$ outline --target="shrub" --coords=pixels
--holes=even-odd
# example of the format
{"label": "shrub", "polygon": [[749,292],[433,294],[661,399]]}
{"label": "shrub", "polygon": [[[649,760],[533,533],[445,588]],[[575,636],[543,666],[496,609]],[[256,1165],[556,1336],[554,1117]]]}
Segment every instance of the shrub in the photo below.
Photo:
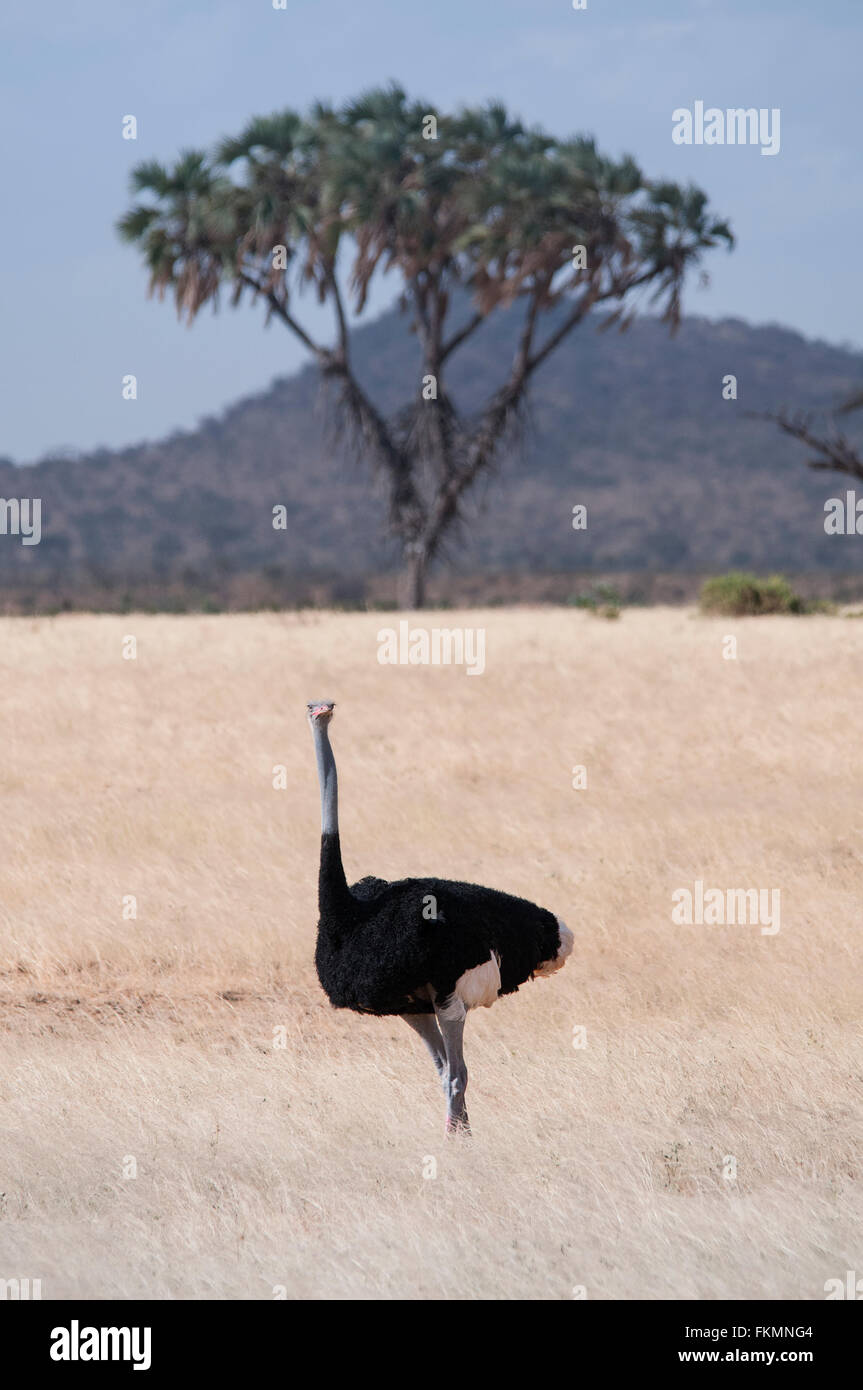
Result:
{"label": "shrub", "polygon": [[571,595],[566,602],[572,606],[585,609],[597,615],[610,619],[619,618],[622,600],[617,590],[610,584],[600,583],[591,587],[588,591]]}
{"label": "shrub", "polygon": [[764,578],[751,574],[736,571],[709,579],[703,584],[700,594],[700,605],[703,612],[730,616],[757,615],[773,613],[801,613],[805,611],[803,602],[784,577],[777,575]]}

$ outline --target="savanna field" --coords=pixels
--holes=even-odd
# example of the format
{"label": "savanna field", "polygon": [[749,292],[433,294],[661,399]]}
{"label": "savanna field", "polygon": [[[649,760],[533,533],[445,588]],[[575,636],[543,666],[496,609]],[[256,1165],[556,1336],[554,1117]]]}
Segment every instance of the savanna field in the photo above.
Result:
{"label": "savanna field", "polygon": [[[306,613],[223,616],[76,616],[0,619],[0,1278],[42,1279],[42,1298],[406,1298],[461,1299],[824,1298],[824,1281],[863,1271],[861,969],[863,623],[836,616],[705,619],[686,609],[625,610],[617,622],[573,609],[493,609],[417,616],[416,624],[485,628],[487,670],[379,665],[376,637],[390,615]],[[403,1022],[333,1011],[313,972],[320,801],[305,701],[332,697],[343,851],[348,879],[432,874],[482,883],[533,899],[565,918],[576,946],[564,971],[470,1015],[465,1035],[473,1138],[444,1140],[442,1097],[424,1047]],[[671,893],[700,879],[707,887],[780,889],[782,929],[770,936],[755,925],[676,925]],[[737,660],[723,659],[725,636],[737,637]],[[586,767],[587,787],[573,788],[574,766]],[[126,637],[136,637],[137,659],[122,658]]]}

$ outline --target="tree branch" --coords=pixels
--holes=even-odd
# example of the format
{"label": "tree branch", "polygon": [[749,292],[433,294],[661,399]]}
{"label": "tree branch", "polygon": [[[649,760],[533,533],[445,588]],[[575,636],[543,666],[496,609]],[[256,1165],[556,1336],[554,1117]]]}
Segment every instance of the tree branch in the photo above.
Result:
{"label": "tree branch", "polygon": [[612,298],[622,298],[624,294],[655,277],[659,272],[655,269],[649,269],[638,276],[632,277],[622,284],[617,280],[605,291],[594,289],[587,289],[572,312],[558,329],[554,331],[538,352],[528,361],[528,375],[532,374],[568,334],[586,315],[597,304]]}
{"label": "tree branch", "polygon": [[339,348],[346,365],[349,360],[349,334],[346,316],[340,289],[332,266],[327,273],[327,281],[331,291],[336,314]]}
{"label": "tree branch", "polygon": [[262,286],[251,276],[244,272],[239,272],[239,279],[256,293],[266,299],[272,312],[283,321],[286,325],[320,361],[325,361],[329,354],[327,349],[315,343],[308,334],[289,312],[286,307],[278,298],[272,289]]}
{"label": "tree branch", "polygon": [[423,346],[422,376],[433,376],[435,383],[435,395],[428,399],[420,395],[411,411],[405,413],[410,423],[405,432],[405,447],[411,459],[422,463],[433,460],[438,464],[437,473],[442,482],[451,478],[455,473],[454,441],[458,424],[458,416],[444,386],[442,371],[443,336],[446,295],[441,286],[439,270],[426,269],[422,279],[417,274],[410,282],[417,330]]}
{"label": "tree branch", "polygon": [[441,362],[445,361],[485,320],[489,315],[477,313],[442,346],[440,356]]}
{"label": "tree branch", "polygon": [[241,272],[240,279],[258,294],[266,298],[272,310],[301,340],[316,357],[325,378],[339,382],[339,404],[363,448],[374,464],[388,478],[390,526],[402,537],[414,537],[422,528],[425,510],[415,486],[409,462],[397,447],[383,418],[361,387],[350,366],[348,327],[341,296],[334,273],[330,273],[328,280],[336,312],[339,340],[337,349],[329,349],[315,343],[272,291],[260,285],[248,274]]}
{"label": "tree branch", "polygon": [[339,386],[339,403],[363,448],[374,464],[386,476],[389,495],[389,519],[391,527],[403,541],[413,540],[422,529],[426,510],[417,489],[410,461],[394,442],[383,418],[362,390],[347,363],[335,357],[323,370],[325,378],[337,379]]}
{"label": "tree branch", "polygon": [[530,354],[541,302],[548,290],[548,278],[534,285],[508,383],[492,397],[470,442],[463,465],[458,469],[451,468],[447,477],[436,498],[425,527],[424,540],[430,558],[435,555],[445,529],[457,515],[462,497],[483,467],[490,461],[496,446],[516,412],[524,391],[530,370]]}
{"label": "tree branch", "polygon": [[425,534],[429,555],[433,556],[447,527],[458,513],[462,497],[483,469],[490,465],[504,435],[517,414],[532,375],[561,342],[586,316],[597,303],[613,298],[621,298],[632,289],[654,278],[660,271],[651,267],[640,275],[630,277],[623,282],[616,280],[604,292],[594,287],[585,291],[572,311],[536,353],[531,352],[539,311],[550,281],[544,281],[534,287],[509,381],[490,400],[471,439],[462,468],[452,475],[440,493],[426,523]]}
{"label": "tree branch", "polygon": [[820,457],[806,462],[815,471],[837,471],[863,481],[863,460],[842,433],[835,432],[832,437],[819,436],[813,433],[810,427],[811,417],[803,413],[792,415],[782,412],[777,414],[748,412],[749,418],[768,420],[777,425],[785,433],[812,448]]}

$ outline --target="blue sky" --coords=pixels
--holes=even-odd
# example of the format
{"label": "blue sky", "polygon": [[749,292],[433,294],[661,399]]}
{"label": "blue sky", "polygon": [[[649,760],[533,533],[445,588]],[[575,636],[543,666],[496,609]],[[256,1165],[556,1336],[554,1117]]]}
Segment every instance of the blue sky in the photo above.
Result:
{"label": "blue sky", "polygon": [[[590,131],[609,154],[633,153],[648,175],[696,180],[734,227],[739,246],[710,258],[711,286],[688,294],[689,312],[790,325],[808,336],[861,346],[861,193],[859,65],[863,36],[863,7],[858,0],[593,0],[580,12],[567,0],[292,0],[281,11],[268,0],[89,0],[81,4],[8,0],[0,26],[5,180],[1,454],[25,463],[59,447],[118,446],[185,428],[303,364],[303,352],[277,324],[265,331],[259,310],[206,312],[191,330],[178,324],[172,307],[145,299],[145,277],[134,250],[118,242],[112,224],[128,204],[128,170],[144,158],[171,159],[181,147],[207,146],[254,115],[323,98],[337,101],[394,78],[435,110],[499,96],[524,120],[563,135]],[[781,151],[765,158],[756,147],[674,145],[671,112],[698,100],[719,107],[781,108]],[[387,306],[397,289],[385,279],[372,300],[373,313]],[[121,119],[131,113],[138,119],[138,141],[121,139]],[[138,376],[139,400],[121,399],[123,374]]]}

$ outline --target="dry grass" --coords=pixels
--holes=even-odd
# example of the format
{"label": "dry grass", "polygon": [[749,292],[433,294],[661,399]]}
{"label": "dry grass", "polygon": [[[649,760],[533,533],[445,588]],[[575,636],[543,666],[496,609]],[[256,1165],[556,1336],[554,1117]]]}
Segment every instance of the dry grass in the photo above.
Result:
{"label": "dry grass", "polygon": [[[380,615],[80,618],[0,621],[0,924],[0,1015],[4,1029],[0,1092],[0,1277],[42,1278],[44,1297],[269,1298],[280,1284],[290,1297],[569,1298],[580,1284],[591,1298],[823,1298],[823,1281],[863,1267],[861,1243],[860,815],[863,628],[833,617],[702,620],[682,611],[627,612],[614,624],[574,611],[493,610],[425,620],[487,628],[488,670],[478,679],[453,669],[381,667],[375,657]],[[334,697],[347,873],[432,873],[475,880],[532,897],[559,912],[576,931],[576,953],[561,976],[531,985],[468,1022],[472,1141],[443,1141],[443,1106],[423,1047],[401,1022],[334,1013],[319,992],[313,968],[318,807],[306,698]],[[782,929],[772,937],[751,926],[674,926],[670,893],[699,877],[712,886],[781,888]],[[722,660],[724,633],[738,635],[739,660]],[[588,790],[571,789],[571,767],[587,765]],[[138,660],[120,659],[125,633],[137,635]],[[138,920],[122,920],[123,894],[137,895]],[[273,765],[287,767],[288,791],[271,788]],[[573,1025],[587,1027],[587,1048],[572,1047]],[[724,1156],[737,1159],[737,1181],[722,1177]],[[136,1158],[137,1178],[123,1179],[125,1156]],[[276,1027],[287,1029],[287,1048],[273,1048]]]}

